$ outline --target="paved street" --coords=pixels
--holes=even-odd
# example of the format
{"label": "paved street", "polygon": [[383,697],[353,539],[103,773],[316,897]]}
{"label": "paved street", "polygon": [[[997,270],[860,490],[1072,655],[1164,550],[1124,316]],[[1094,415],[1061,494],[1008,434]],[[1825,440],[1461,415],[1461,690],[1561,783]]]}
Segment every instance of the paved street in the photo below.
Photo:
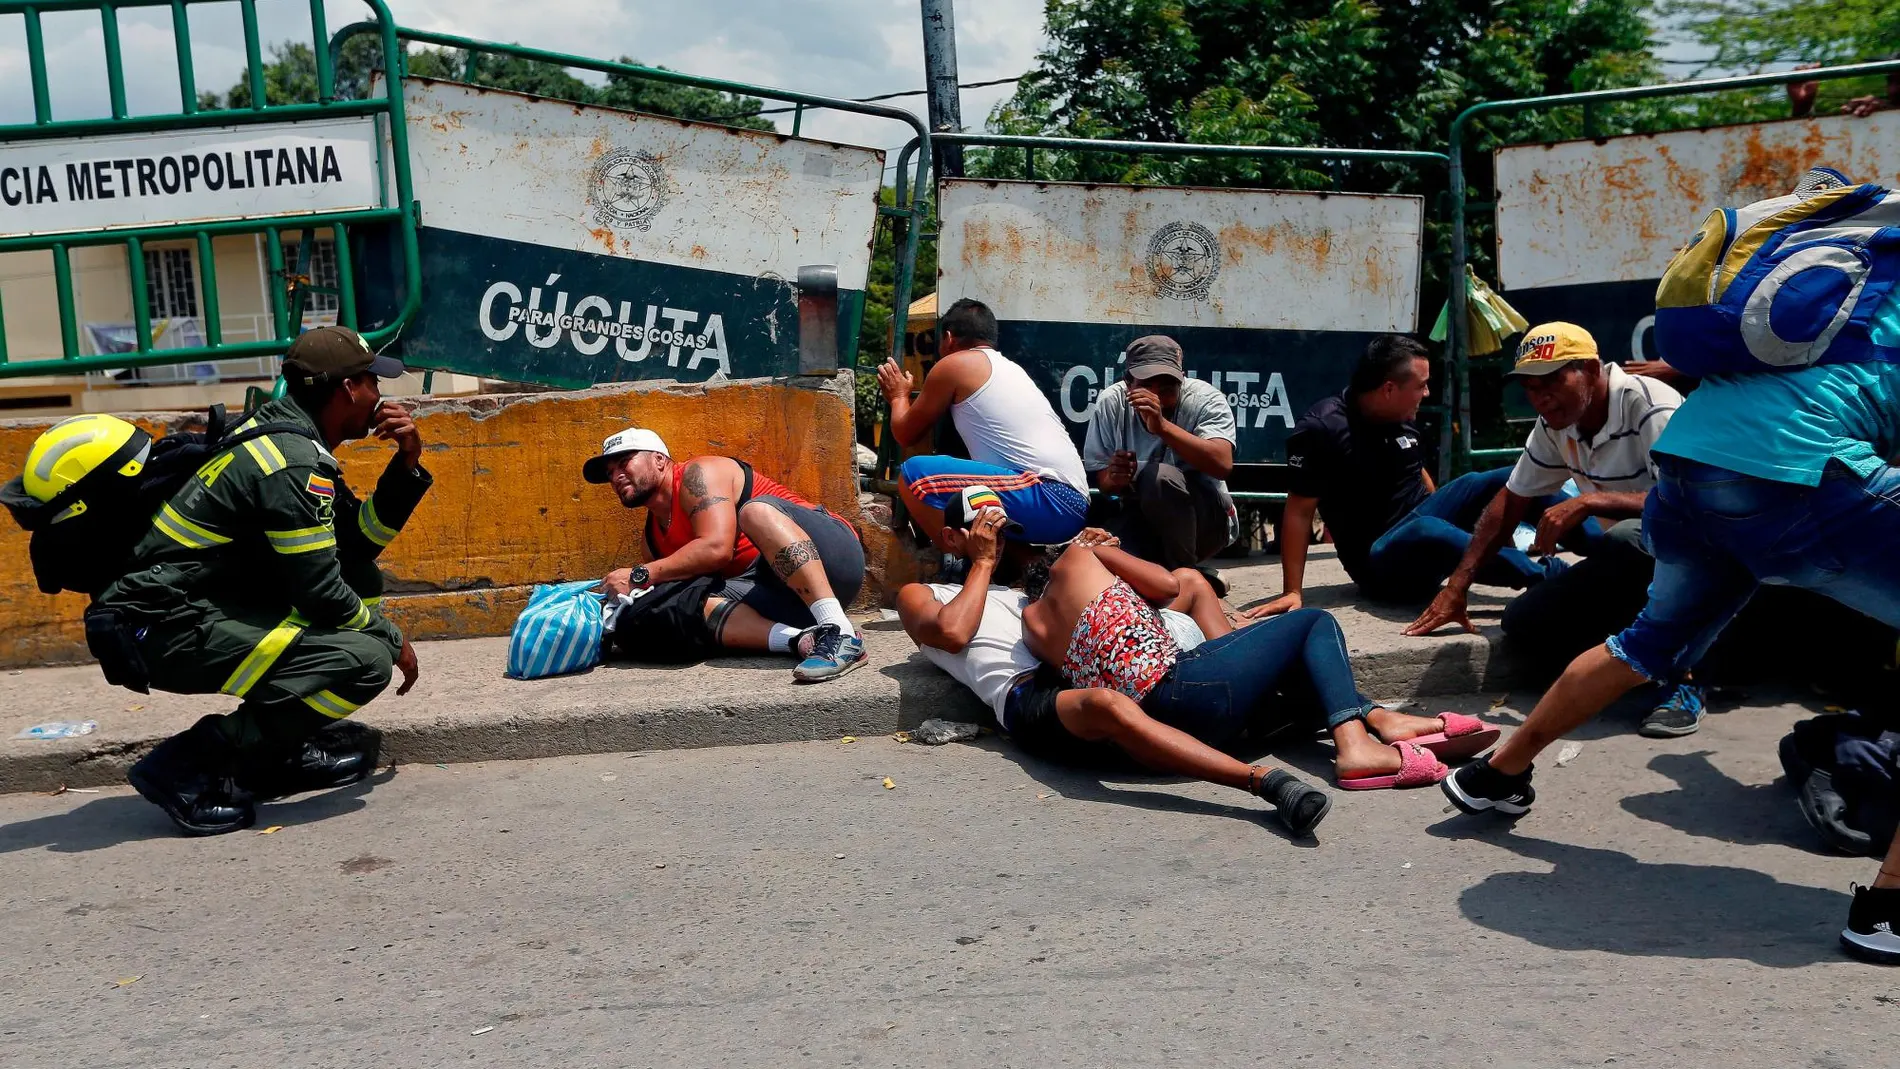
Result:
{"label": "paved street", "polygon": [[[0,797],[6,948],[0,971],[0,1064],[24,1067],[784,1066],[1405,1065],[1484,1066],[1893,1066],[1900,1057],[1900,974],[1845,961],[1835,948],[1850,881],[1870,878],[1874,862],[1818,855],[1779,778],[1772,744],[1803,709],[1719,707],[1700,735],[1661,744],[1633,736],[1633,710],[1588,730],[1571,765],[1539,767],[1541,803],[1514,828],[1445,814],[1437,791],[1340,795],[1316,845],[1289,842],[1248,798],[1204,785],[1066,771],[1021,759],[996,739],[932,749],[885,738],[397,769],[375,785],[266,807],[274,833],[185,841],[130,790]],[[1283,755],[1316,776],[1326,752],[1314,744]]]}

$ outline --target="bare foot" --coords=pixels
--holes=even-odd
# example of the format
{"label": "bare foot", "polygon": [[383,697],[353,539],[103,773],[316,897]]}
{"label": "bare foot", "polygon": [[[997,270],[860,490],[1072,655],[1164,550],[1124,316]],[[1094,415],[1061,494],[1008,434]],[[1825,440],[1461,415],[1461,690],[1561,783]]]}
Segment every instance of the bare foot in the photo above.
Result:
{"label": "bare foot", "polygon": [[1414,716],[1383,708],[1375,708],[1365,716],[1366,722],[1379,739],[1389,743],[1409,740],[1443,731],[1445,725],[1440,717],[1424,717]]}
{"label": "bare foot", "polygon": [[1396,748],[1373,737],[1367,730],[1363,722],[1355,720],[1342,725],[1333,731],[1336,746],[1335,767],[1336,776],[1343,778],[1395,774],[1401,770],[1402,757]]}

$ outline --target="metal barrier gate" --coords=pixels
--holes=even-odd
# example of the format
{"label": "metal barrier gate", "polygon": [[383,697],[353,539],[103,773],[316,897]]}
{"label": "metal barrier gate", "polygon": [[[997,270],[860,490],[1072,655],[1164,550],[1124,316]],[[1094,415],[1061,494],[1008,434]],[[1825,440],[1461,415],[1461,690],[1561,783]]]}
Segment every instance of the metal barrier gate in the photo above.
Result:
{"label": "metal barrier gate", "polygon": [[[302,302],[312,292],[336,297],[339,322],[358,327],[357,286],[361,276],[348,235],[373,227],[392,228],[403,294],[393,314],[364,334],[377,347],[394,341],[418,312],[423,284],[416,237],[424,206],[414,202],[401,85],[406,42],[465,50],[470,74],[482,53],[751,96],[795,105],[794,137],[808,108],[838,110],[903,122],[926,149],[932,136],[923,121],[903,109],[400,27],[382,0],[364,0],[375,17],[328,34],[323,0],[310,0],[312,43],[318,73],[319,100],[315,103],[268,104],[255,0],[240,0],[251,98],[248,109],[206,111],[199,108],[188,7],[220,0],[0,0],[0,15],[19,14],[25,18],[35,122],[0,126],[0,147],[42,142],[59,148],[61,139],[100,138],[253,129],[274,123],[291,132],[316,120],[368,119],[386,125],[385,140],[373,143],[375,174],[394,177],[395,190],[382,189],[379,204],[332,211],[248,211],[205,222],[116,221],[100,226],[54,226],[0,238],[0,252],[50,251],[53,257],[62,354],[58,359],[8,360],[4,307],[0,307],[0,379],[282,354],[298,332]],[[41,14],[53,11],[96,11],[105,43],[112,118],[55,121],[52,115]],[[125,246],[136,342],[132,352],[83,355],[75,305],[71,249],[106,245]],[[118,32],[118,10],[139,7],[171,9],[182,107],[179,113],[131,117],[125,99],[125,65]],[[146,242],[194,240],[199,250],[197,283],[203,298],[205,344],[154,349],[143,252]],[[269,245],[271,339],[227,341],[220,330],[214,237],[258,233]],[[385,78],[381,92],[360,101],[336,99],[335,70],[343,43],[360,34],[377,36],[386,65],[395,56],[395,77]],[[894,223],[899,288],[909,291],[918,239],[926,150],[908,197],[901,167],[896,181],[904,207],[879,206],[878,217]],[[325,230],[334,240],[337,283],[333,288],[309,282],[315,236]],[[88,161],[86,170],[102,165],[108,180],[134,174],[138,160]],[[0,188],[0,222],[6,219],[17,185]],[[293,261],[283,246],[287,230],[303,235]],[[232,189],[220,170],[220,192]]]}
{"label": "metal barrier gate", "polygon": [[[1450,304],[1454,309],[1464,307],[1468,256],[1467,210],[1496,208],[1491,202],[1466,202],[1467,187],[1463,148],[1472,123],[1486,115],[1573,106],[1584,108],[1586,137],[1597,137],[1593,122],[1596,107],[1616,102],[1700,94],[1900,72],[1900,61],[1885,61],[1739,77],[1704,80],[1479,103],[1462,111],[1451,124],[1448,149],[1450,173],[1451,223]],[[1518,447],[1473,450],[1469,355],[1467,351],[1467,322],[1463,315],[1450,315],[1447,348],[1456,388],[1457,461],[1460,469],[1516,457]],[[1666,241],[1685,237],[1701,216],[1673,221]]]}
{"label": "metal barrier gate", "polygon": [[[1033,182],[1036,150],[1149,155],[1324,160],[1333,162],[1402,163],[1409,165],[1447,165],[1446,156],[1431,152],[1315,147],[1257,146],[1134,142],[1009,135],[937,133],[936,142],[940,145],[961,145],[1024,149],[1029,179]],[[1279,381],[1280,367],[1255,366],[1260,361],[1242,360],[1243,368],[1230,359],[1221,364],[1225,374],[1242,382],[1242,390],[1256,381],[1266,387],[1266,392],[1257,396],[1263,406],[1276,397],[1283,408],[1285,393],[1276,395],[1267,383]],[[1143,192],[1196,197],[1203,199],[1243,197],[1271,198],[1277,191],[1253,189],[1191,190],[1179,187],[1143,187]],[[1218,345],[1217,334],[1262,334],[1266,331],[1253,327],[1195,327],[1183,326],[1153,328],[1162,331],[1209,331],[1208,341]],[[1406,289],[1416,287],[1424,259],[1422,206],[1418,220],[1413,278],[1403,280]],[[1360,328],[1332,326],[1300,328],[1301,338],[1296,344],[1309,347],[1325,336],[1324,331],[1352,331]],[[894,334],[903,336],[909,292],[900,290],[894,301],[897,313]],[[1272,458],[1262,455],[1244,455],[1237,451],[1236,462],[1259,468]],[[894,455],[888,433],[881,443],[880,465],[887,468]],[[922,146],[914,141],[899,154],[900,170]],[[1277,500],[1284,495],[1241,492],[1233,495],[1240,499]],[[989,179],[961,179],[951,188],[960,189],[983,184]],[[1405,310],[1405,317],[1416,321],[1418,294],[1413,288],[1411,306]],[[1368,195],[1353,195],[1353,200],[1379,201],[1417,198],[1387,198]],[[1078,366],[1070,371],[1094,380],[1094,368]],[[1059,390],[1058,411],[1066,411],[1067,393]],[[1300,412],[1276,408],[1274,413],[1295,419]],[[1146,333],[1131,323],[1123,324],[1124,332]],[[1308,197],[1314,194],[1279,192],[1279,197]],[[1262,425],[1267,411],[1255,412],[1255,426]],[[1223,370],[1209,370],[1210,381],[1218,382]],[[1249,413],[1246,408],[1236,408],[1237,417],[1244,421]],[[939,184],[939,216],[944,215],[942,188]],[[1240,248],[1230,248],[1228,256],[1242,256]],[[1203,240],[1212,243],[1216,240],[1210,231]],[[1339,175],[1335,170],[1333,184],[1337,190]],[[1184,233],[1191,235],[1198,233],[1190,226]],[[1186,347],[1193,353],[1195,346],[1191,341]],[[1213,252],[1217,246],[1211,243],[1206,251]],[[1270,247],[1274,237],[1267,236],[1266,242]],[[1172,224],[1178,229],[1187,224]],[[1052,189],[1072,188],[1059,185]],[[941,248],[944,239],[937,236]]]}
{"label": "metal barrier gate", "polygon": [[[372,345],[389,341],[413,311],[419,285],[400,99],[337,100],[322,0],[309,3],[320,95],[317,103],[267,103],[255,0],[240,0],[251,100],[248,109],[206,111],[199,108],[188,8],[209,0],[6,0],[0,13],[24,16],[34,112],[33,123],[0,126],[0,146],[37,146],[42,162],[9,169],[14,177],[0,193],[1,212],[51,208],[63,202],[151,199],[163,213],[166,197],[193,199],[203,223],[144,219],[137,208],[119,210],[102,226],[75,226],[73,218],[26,221],[26,232],[0,239],[0,252],[51,251],[62,352],[60,358],[9,362],[0,307],[0,378],[281,354],[294,336],[301,301],[312,290],[335,295],[340,322],[356,325],[355,271],[348,234],[359,227],[394,227],[402,255],[407,299],[396,321],[367,333]],[[271,135],[302,137],[322,124],[349,138],[363,121],[387,124],[395,191],[377,188],[377,203],[314,211],[272,210],[264,191],[283,179],[285,156],[263,160]],[[317,233],[328,230],[334,241],[338,286],[268,285],[272,338],[227,342],[220,323],[214,237],[260,233],[268,244],[271,276],[281,281],[307,276]],[[54,120],[41,15],[58,11],[96,11],[105,47],[111,118]],[[127,353],[82,355],[70,255],[75,248],[116,244],[126,247],[135,347]],[[181,110],[175,114],[130,116],[118,19],[120,9],[163,7],[171,9]],[[203,344],[154,350],[144,244],[180,238],[196,242],[204,316]],[[292,181],[307,180],[313,170],[320,188],[335,170],[342,186],[368,179],[381,188],[385,164],[373,138],[365,160],[341,153],[350,164],[374,167],[373,175],[343,174],[344,164],[331,154],[294,156]],[[200,135],[195,151],[179,155],[102,156],[108,137],[133,148],[179,134]],[[364,0],[375,13],[385,55],[400,49],[383,0]],[[282,236],[293,229],[302,235],[294,267],[287,259]],[[32,192],[22,193],[22,171],[32,178]],[[248,173],[241,183],[235,171],[240,162]]]}

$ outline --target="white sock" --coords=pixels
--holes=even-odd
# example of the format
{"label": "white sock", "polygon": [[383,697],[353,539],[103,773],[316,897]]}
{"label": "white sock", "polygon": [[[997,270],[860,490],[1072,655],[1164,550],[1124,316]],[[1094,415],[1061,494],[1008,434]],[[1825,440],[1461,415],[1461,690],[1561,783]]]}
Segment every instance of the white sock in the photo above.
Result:
{"label": "white sock", "polygon": [[843,634],[856,636],[855,628],[835,597],[818,600],[810,604],[809,609],[818,625],[831,624],[838,626]]}
{"label": "white sock", "polygon": [[768,648],[770,652],[787,653],[792,651],[792,643],[801,632],[801,629],[782,624],[774,623],[771,627],[768,639]]}

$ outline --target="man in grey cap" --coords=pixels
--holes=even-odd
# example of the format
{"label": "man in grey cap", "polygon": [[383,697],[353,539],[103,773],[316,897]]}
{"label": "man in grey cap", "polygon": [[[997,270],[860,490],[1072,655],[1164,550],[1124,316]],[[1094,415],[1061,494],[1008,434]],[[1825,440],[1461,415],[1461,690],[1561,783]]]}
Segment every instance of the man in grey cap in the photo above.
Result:
{"label": "man in grey cap", "polygon": [[1232,471],[1237,432],[1236,418],[1225,396],[1209,383],[1185,376],[1181,346],[1169,336],[1153,335],[1136,339],[1123,351],[1124,377],[1101,393],[1092,412],[1082,460],[1092,484],[1110,501],[1104,526],[1122,540],[1124,549],[1170,568],[1197,567],[1235,540],[1238,520],[1224,481]]}

